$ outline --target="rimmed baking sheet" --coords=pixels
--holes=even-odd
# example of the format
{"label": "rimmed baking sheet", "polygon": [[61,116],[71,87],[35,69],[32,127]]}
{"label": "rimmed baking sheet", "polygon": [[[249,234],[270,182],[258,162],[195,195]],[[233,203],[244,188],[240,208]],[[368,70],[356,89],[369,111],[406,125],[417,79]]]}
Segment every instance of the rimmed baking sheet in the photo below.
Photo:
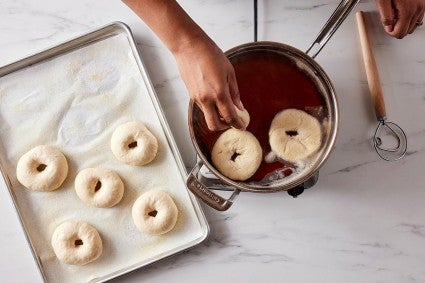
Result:
{"label": "rimmed baking sheet", "polygon": [[[84,281],[101,282],[146,265],[194,246],[206,239],[210,229],[197,201],[186,189],[184,166],[145,69],[138,55],[130,30],[123,23],[114,23],[103,28],[0,69],[0,160],[1,168],[44,280],[48,282],[79,282]],[[69,163],[68,177],[60,189],[49,193],[33,192],[23,187],[16,179],[16,165],[20,156],[30,149],[41,144],[54,145],[64,153]],[[98,229],[104,244],[103,255],[96,261],[84,266],[72,266],[61,263],[55,256],[50,241],[54,229],[65,220],[85,220]],[[131,217],[131,208],[136,198],[144,192],[160,188],[168,191],[178,205],[179,215],[176,227],[169,233],[162,236],[150,236],[137,230]],[[147,166],[138,167],[122,164],[113,155],[110,149],[110,137],[117,126],[132,120],[142,121],[159,140],[159,152],[155,160]],[[116,171],[124,181],[125,191],[122,201],[116,207],[103,209],[92,207],[81,202],[75,193],[73,185],[76,174],[82,169],[96,166],[108,168]]]}

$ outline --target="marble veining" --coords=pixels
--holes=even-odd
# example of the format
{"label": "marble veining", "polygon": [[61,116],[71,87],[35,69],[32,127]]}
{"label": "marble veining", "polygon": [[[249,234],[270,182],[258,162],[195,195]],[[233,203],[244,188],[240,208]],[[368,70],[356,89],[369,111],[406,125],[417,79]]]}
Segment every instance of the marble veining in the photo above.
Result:
{"label": "marble veining", "polygon": [[[408,150],[404,159],[397,162],[387,162],[380,160],[374,151],[371,138],[376,127],[376,120],[366,81],[354,16],[350,15],[316,59],[329,76],[335,87],[340,107],[340,126],[336,145],[328,160],[321,169],[318,183],[294,200],[284,192],[265,194],[241,193],[232,208],[226,212],[217,212],[205,205],[203,207],[211,228],[210,238],[200,246],[117,279],[113,282],[176,282],[298,282],[425,282],[425,176],[424,172],[425,150],[425,127],[423,116],[425,112],[425,27],[421,27],[412,35],[402,40],[393,39],[383,33],[373,1],[361,1],[356,10],[372,11],[367,18],[373,46],[381,77],[389,119],[398,123],[406,132],[408,139]],[[188,94],[180,78],[174,58],[151,31],[121,1],[88,1],[19,0],[0,2],[0,65],[6,64],[113,21],[123,21],[130,26],[186,165],[190,167],[194,164],[196,156],[190,140],[187,125]],[[283,42],[305,51],[339,1],[319,0],[259,0],[259,39]],[[182,0],[178,1],[223,50],[253,40],[253,1],[241,0]],[[0,228],[0,241],[4,243],[0,257],[0,270],[3,282],[41,282],[4,184],[0,183],[0,210],[2,217]]]}
{"label": "marble veining", "polygon": [[284,9],[287,10],[298,10],[296,11],[311,10],[316,9],[322,7],[330,5],[328,4],[330,3],[327,3],[323,4],[319,4],[311,6],[289,6]]}

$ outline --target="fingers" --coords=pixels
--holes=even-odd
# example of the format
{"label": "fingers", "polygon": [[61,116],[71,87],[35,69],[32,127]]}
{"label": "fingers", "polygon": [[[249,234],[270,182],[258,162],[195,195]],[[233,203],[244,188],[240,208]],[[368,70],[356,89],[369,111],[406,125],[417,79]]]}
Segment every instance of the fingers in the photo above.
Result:
{"label": "fingers", "polygon": [[425,8],[424,0],[408,0],[410,1],[393,0],[395,13],[398,13],[398,15],[395,15],[396,20],[393,31],[389,33],[391,35],[397,38],[401,39],[408,34],[413,32],[417,27],[423,16]]}
{"label": "fingers", "polygon": [[404,37],[404,36],[408,34],[413,16],[413,15],[411,11],[411,7],[406,2],[402,2],[396,1],[395,4],[395,8],[398,14],[398,18],[394,26],[393,30],[390,34],[395,37],[400,39]]}
{"label": "fingers", "polygon": [[420,17],[418,19],[418,23],[424,24],[423,23],[425,10],[425,6],[421,13]]}
{"label": "fingers", "polygon": [[221,116],[227,124],[238,129],[244,129],[245,125],[241,119],[237,114],[234,104],[230,95],[230,90],[227,90],[218,95],[217,100],[217,107]]}
{"label": "fingers", "polygon": [[395,20],[395,15],[393,7],[391,1],[385,0],[378,0],[376,1],[381,17],[381,22],[386,32],[389,33],[393,32]]}
{"label": "fingers", "polygon": [[411,19],[408,31],[409,34],[412,34],[417,27],[418,26],[417,23],[419,20],[420,14],[417,14]]}
{"label": "fingers", "polygon": [[206,94],[195,97],[194,98],[196,102],[200,107],[204,114],[205,118],[208,128],[212,131],[218,131],[223,130],[231,126],[238,129],[244,129],[245,127],[244,123],[238,115],[236,111],[234,103],[230,95],[230,90],[228,89],[215,93],[211,92],[207,92]]}
{"label": "fingers", "polygon": [[231,68],[228,72],[227,78],[224,78],[224,83],[220,84],[221,87],[212,88],[207,91],[206,90],[204,95],[198,97],[198,104],[202,105],[202,109],[209,129],[213,131],[222,130],[231,126],[238,129],[245,129],[245,125],[244,123],[237,113],[235,106],[243,110],[244,108],[241,101],[233,67],[229,64]]}
{"label": "fingers", "polygon": [[390,34],[397,38],[401,39],[402,38],[406,35],[408,34],[410,26],[411,18],[406,16],[405,14],[401,13],[400,17],[395,24],[393,32]]}
{"label": "fingers", "polygon": [[228,125],[221,121],[219,116],[218,111],[214,103],[212,102],[208,102],[210,103],[202,104],[201,106],[201,110],[202,110],[204,114],[205,120],[210,131],[218,131],[223,130],[229,127]]}
{"label": "fingers", "polygon": [[415,29],[419,26],[418,23],[423,23],[424,11],[425,7],[421,7],[421,9],[418,9],[417,13],[415,15],[412,19],[411,23],[410,24],[409,30],[409,34],[413,33]]}

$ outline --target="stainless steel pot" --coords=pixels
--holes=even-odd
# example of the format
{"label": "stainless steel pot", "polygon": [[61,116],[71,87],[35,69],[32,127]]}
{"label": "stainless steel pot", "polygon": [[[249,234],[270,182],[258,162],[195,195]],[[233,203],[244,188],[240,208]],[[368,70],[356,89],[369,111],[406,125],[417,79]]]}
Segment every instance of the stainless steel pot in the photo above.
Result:
{"label": "stainless steel pot", "polygon": [[[329,78],[321,67],[314,59],[326,43],[341,24],[359,0],[343,0],[328,20],[315,40],[306,53],[298,49],[282,43],[264,41],[248,43],[232,48],[225,53],[231,62],[255,52],[264,52],[280,56],[289,60],[306,73],[320,91],[324,101],[327,123],[324,132],[322,145],[311,164],[293,177],[263,182],[240,182],[232,180],[224,176],[211,164],[210,153],[202,142],[201,138],[202,132],[208,131],[205,127],[205,123],[200,123],[204,118],[202,112],[192,100],[189,106],[189,129],[192,142],[198,155],[198,162],[187,177],[187,187],[207,204],[217,210],[223,211],[229,208],[240,191],[258,192],[265,193],[287,190],[298,187],[309,188],[317,179],[319,169],[327,159],[335,143],[339,122],[338,106],[334,88]],[[200,178],[199,172],[203,164],[217,177],[224,187],[233,191],[232,195],[226,199],[213,192]]]}

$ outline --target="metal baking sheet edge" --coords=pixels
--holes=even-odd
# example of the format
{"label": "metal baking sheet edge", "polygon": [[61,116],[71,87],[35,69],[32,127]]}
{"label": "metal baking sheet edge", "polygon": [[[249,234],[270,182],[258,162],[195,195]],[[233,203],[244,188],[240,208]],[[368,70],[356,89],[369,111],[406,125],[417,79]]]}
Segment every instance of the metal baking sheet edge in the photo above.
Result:
{"label": "metal baking sheet edge", "polygon": [[[168,143],[171,149],[180,171],[183,179],[186,180],[187,172],[163,111],[155,92],[153,85],[146,71],[143,61],[139,55],[131,29],[124,22],[114,22],[104,26],[39,52],[4,66],[0,68],[0,77],[4,76],[27,67],[75,50],[121,33],[125,33],[129,41],[132,51],[140,72],[143,78],[163,129],[166,135]],[[206,240],[210,233],[210,227],[207,221],[204,213],[196,197],[189,191],[188,192],[192,203],[204,232],[202,236],[193,242],[187,244],[169,254],[161,255],[141,265],[132,266],[127,269],[119,271],[108,276],[95,279],[89,282],[104,282],[128,273],[158,261],[175,255],[183,252],[200,244]],[[25,237],[29,245],[33,257],[37,264],[39,272],[44,282],[48,282],[42,267],[42,262],[36,253],[16,201],[16,197],[12,189],[12,185],[9,177],[0,162],[0,172],[6,184],[21,226],[25,232]],[[93,281],[99,279],[101,281]]]}

